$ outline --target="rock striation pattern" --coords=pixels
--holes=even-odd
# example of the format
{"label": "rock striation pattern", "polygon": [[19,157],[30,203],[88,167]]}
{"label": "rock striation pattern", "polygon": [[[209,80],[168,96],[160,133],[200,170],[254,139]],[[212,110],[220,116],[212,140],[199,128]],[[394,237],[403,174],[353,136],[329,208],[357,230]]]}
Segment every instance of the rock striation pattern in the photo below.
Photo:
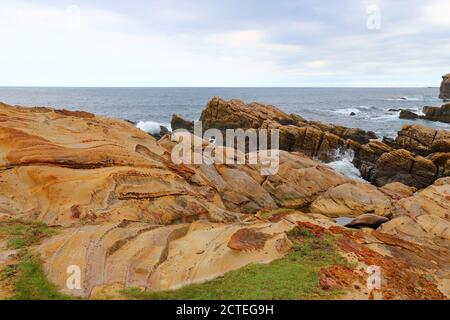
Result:
{"label": "rock striation pattern", "polygon": [[[331,236],[336,242],[336,251],[357,268],[336,265],[318,271],[318,284],[325,290],[341,289],[352,298],[415,299],[444,299],[450,297],[450,234],[450,193],[448,132],[432,130],[421,126],[405,126],[391,145],[371,139],[372,134],[359,130],[306,121],[298,116],[285,114],[273,107],[256,104],[249,106],[237,101],[227,102],[216,98],[201,116],[213,126],[223,117],[223,130],[236,121],[247,127],[280,128],[285,135],[278,173],[263,177],[257,164],[174,164],[170,155],[176,143],[167,134],[158,141],[128,122],[77,111],[19,107],[0,104],[0,217],[36,220],[58,226],[59,232],[29,250],[41,258],[47,278],[66,294],[94,299],[106,291],[113,290],[119,295],[121,289],[138,287],[148,291],[168,290],[213,279],[252,263],[267,263],[284,256],[292,250],[291,232],[295,228],[314,237]],[[346,178],[312,157],[324,158],[340,145],[355,152],[355,160],[366,172],[375,185]],[[364,270],[370,265],[379,265],[383,275],[382,289],[369,292],[365,289],[367,275]],[[79,265],[81,273],[81,289],[67,289],[67,267]],[[334,217],[356,217],[353,226],[363,228],[355,230],[338,226]],[[0,257],[8,249],[0,245]],[[213,152],[223,152],[223,148],[215,147]],[[211,145],[203,140],[203,148]],[[213,112],[224,113],[220,118]]]}

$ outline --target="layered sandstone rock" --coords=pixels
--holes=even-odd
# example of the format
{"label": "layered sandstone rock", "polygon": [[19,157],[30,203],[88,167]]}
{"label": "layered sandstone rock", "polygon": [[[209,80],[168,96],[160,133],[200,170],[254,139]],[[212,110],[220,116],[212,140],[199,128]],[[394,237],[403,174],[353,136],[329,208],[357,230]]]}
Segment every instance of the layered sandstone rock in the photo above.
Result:
{"label": "layered sandstone rock", "polygon": [[450,74],[449,74],[442,76],[443,79],[440,87],[440,91],[439,98],[445,100],[450,100]]}
{"label": "layered sandstone rock", "polygon": [[169,224],[175,221],[183,221],[206,217],[215,221],[224,221],[235,217],[224,208],[217,194],[211,187],[191,185],[169,165],[167,152],[149,135],[126,122],[79,112],[60,111],[47,108],[28,108],[13,107],[1,104],[0,112],[0,212],[31,219],[35,219],[51,224],[69,225],[81,221],[120,221],[124,219],[143,220],[155,223]]}
{"label": "layered sandstone rock", "polygon": [[390,222],[383,224],[379,231],[391,237],[379,237],[381,241],[395,245],[400,245],[404,247],[417,252],[419,256],[428,261],[435,268],[442,266],[449,267],[450,247],[450,178],[440,178],[431,186],[417,193],[410,197],[401,199],[392,207],[392,211],[394,218]]}
{"label": "layered sandstone rock", "polygon": [[[68,294],[87,298],[101,286],[116,285],[120,288],[131,287],[140,287],[150,291],[175,289],[187,284],[202,282],[218,277],[231,270],[237,269],[251,263],[267,263],[282,256],[290,249],[291,245],[284,232],[293,228],[293,224],[284,220],[277,223],[254,223],[245,227],[234,224],[216,224],[205,221],[199,221],[189,224],[178,224],[164,227],[140,222],[109,223],[101,225],[84,226],[80,228],[68,229],[63,233],[45,242],[39,247],[38,252],[44,261],[44,269],[50,280]],[[82,285],[80,289],[70,291],[66,286],[66,269],[72,265],[80,266]]]}
{"label": "layered sandstone rock", "polygon": [[[117,293],[124,288],[139,287],[148,291],[174,289],[193,283],[200,283],[253,263],[266,263],[282,257],[291,251],[290,230],[301,228],[296,232],[320,238],[326,235],[334,239],[336,247],[328,246],[322,250],[338,250],[339,254],[357,267],[353,269],[339,265],[320,270],[318,284],[327,290],[338,288],[354,297],[369,298],[376,294],[365,289],[367,265],[381,266],[383,282],[380,294],[383,299],[443,299],[450,296],[448,215],[450,211],[449,178],[439,179],[431,186],[415,193],[415,189],[396,182],[378,188],[369,184],[352,181],[302,153],[280,151],[278,172],[267,176],[262,174],[264,164],[175,164],[170,156],[175,144],[168,135],[158,141],[126,122],[81,112],[43,108],[23,108],[0,105],[0,217],[33,219],[62,226],[58,235],[49,238],[30,252],[41,256],[44,271],[52,283],[69,295],[94,298],[103,292],[114,289]],[[400,170],[402,160],[421,184],[434,169],[438,175],[450,172],[447,152],[436,152],[426,159],[375,141],[363,145],[348,138],[344,146],[354,151],[364,164],[376,163],[387,154],[391,160],[381,162],[387,173]],[[272,119],[262,121],[261,126],[271,125],[293,130],[307,128],[294,144],[299,143],[317,156],[325,143],[340,143],[342,132],[330,132],[309,124],[299,117],[290,115],[286,117],[270,107],[266,112]],[[351,231],[338,225],[329,217],[361,215],[374,214],[393,218],[375,231],[367,230]],[[79,266],[81,273],[81,289],[68,289],[66,284],[69,266]],[[301,209],[307,213],[284,209],[271,220],[248,214],[277,208]],[[206,141],[200,141],[202,150],[212,146],[214,153],[225,152],[223,148],[215,147]],[[377,164],[373,170],[379,179],[387,180],[388,173],[380,175]],[[431,140],[419,140],[435,146],[435,137]]]}
{"label": "layered sandstone rock", "polygon": [[390,214],[392,203],[390,198],[375,187],[367,183],[351,182],[330,189],[321,195],[310,205],[309,209],[313,212],[319,213],[329,217],[352,216],[358,216],[367,213],[373,213],[379,216],[384,216]]}

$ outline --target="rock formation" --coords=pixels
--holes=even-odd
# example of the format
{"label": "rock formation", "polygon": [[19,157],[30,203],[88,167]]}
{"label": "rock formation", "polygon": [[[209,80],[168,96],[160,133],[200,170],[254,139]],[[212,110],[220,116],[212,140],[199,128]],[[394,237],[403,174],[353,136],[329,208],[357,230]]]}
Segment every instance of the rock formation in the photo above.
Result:
{"label": "rock formation", "polygon": [[443,78],[440,88],[440,91],[439,98],[445,100],[450,100],[450,74],[447,74],[441,77]]}
{"label": "rock formation", "polygon": [[[426,114],[422,117],[425,119],[433,121],[438,121],[443,122],[450,123],[450,102],[439,107],[425,106],[423,109],[423,113]],[[450,93],[450,88],[449,89],[449,95]],[[449,86],[450,87],[450,83]]]}
{"label": "rock formation", "polygon": [[[253,103],[251,108],[237,101],[226,102],[215,98],[202,116],[212,126],[218,125],[225,129],[236,121],[247,128],[281,128],[284,138],[278,173],[267,176],[261,175],[260,164],[175,164],[170,156],[175,144],[169,134],[157,140],[127,122],[77,111],[16,107],[0,104],[0,217],[32,219],[58,227],[58,234],[49,236],[40,244],[29,248],[31,254],[40,257],[46,277],[64,293],[84,298],[97,298],[102,291],[113,290],[119,297],[123,288],[141,288],[147,291],[167,290],[210,280],[250,264],[270,262],[296,250],[293,241],[303,235],[314,238],[313,250],[333,250],[353,267],[336,264],[317,271],[318,285],[323,290],[339,289],[340,298],[427,299],[450,298],[449,249],[450,178],[434,179],[450,174],[447,132],[431,131],[415,126],[406,127],[396,143],[422,152],[422,156],[405,149],[397,149],[378,141],[370,141],[372,134],[359,130],[306,121],[299,116],[285,114],[273,107]],[[357,160],[380,187],[346,178],[319,161],[311,159],[307,154],[319,157],[339,147],[353,150]],[[351,230],[335,224],[334,217],[362,215],[363,222],[375,228],[380,221],[385,222],[377,229]],[[381,266],[383,278],[382,289],[367,291],[367,265]],[[67,289],[67,267],[73,265],[81,267],[81,289]],[[0,233],[0,258],[8,256]],[[316,242],[325,237],[331,243],[323,247]],[[213,147],[204,140],[201,148]],[[214,147],[213,152],[223,152],[224,148]],[[399,182],[418,186],[420,191]],[[224,120],[215,116],[214,111],[222,114]]]}
{"label": "rock formation", "polygon": [[408,120],[422,119],[432,121],[437,121],[446,123],[450,123],[450,104],[449,103],[439,106],[424,106],[422,111],[425,115],[419,115],[409,110],[401,110],[399,116],[400,119],[410,119]]}
{"label": "rock formation", "polygon": [[[444,153],[450,152],[449,131],[432,129],[421,125],[406,125],[400,130],[396,139],[392,140],[385,138],[383,142],[377,141],[374,133],[355,128],[350,128],[313,121],[308,121],[297,115],[289,115],[273,106],[256,103],[247,104],[235,99],[228,101],[215,97],[208,102],[200,117],[204,131],[213,128],[222,130],[239,128],[246,129],[278,129],[280,136],[279,144],[280,149],[291,152],[296,151],[325,162],[332,161],[344,150],[351,150],[354,154],[353,164],[360,170],[363,178],[379,186],[393,182],[401,182],[413,187],[422,188],[432,184],[436,179],[447,175],[450,164],[446,164]],[[179,122],[178,117],[174,115],[173,121]]]}
{"label": "rock formation", "polygon": [[173,131],[177,130],[178,129],[184,129],[192,133],[194,130],[194,122],[192,121],[188,121],[184,119],[176,114],[173,114],[172,116],[171,123],[171,127]]}
{"label": "rock formation", "polygon": [[410,119],[412,120],[417,119],[420,117],[417,114],[409,110],[402,109],[401,111],[400,109],[399,118],[402,119]]}

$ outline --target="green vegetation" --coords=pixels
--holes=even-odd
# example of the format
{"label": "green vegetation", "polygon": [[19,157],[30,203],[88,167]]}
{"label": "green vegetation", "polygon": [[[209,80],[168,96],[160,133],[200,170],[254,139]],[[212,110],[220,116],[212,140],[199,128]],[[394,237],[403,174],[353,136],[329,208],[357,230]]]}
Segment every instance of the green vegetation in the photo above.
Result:
{"label": "green vegetation", "polygon": [[130,299],[191,299],[196,300],[207,299],[316,299],[334,296],[342,292],[336,291],[325,291],[321,289],[319,284],[318,273],[321,268],[337,264],[346,264],[345,260],[338,253],[334,243],[335,237],[325,234],[318,238],[308,230],[297,227],[287,234],[295,246],[288,255],[269,264],[254,264],[226,273],[223,277],[200,284],[193,284],[174,291],[154,292],[145,292],[137,288],[126,289],[121,292]]}
{"label": "green vegetation", "polygon": [[26,221],[17,219],[0,221],[0,239],[6,241],[6,246],[10,249],[14,249],[18,250],[12,264],[4,266],[0,271],[0,282],[4,282],[7,286],[12,288],[13,295],[10,299],[25,300],[55,300],[68,299],[68,297],[59,293],[56,287],[48,281],[41,267],[40,260],[36,257],[31,257],[29,253],[29,247],[38,243],[46,237],[56,234],[57,230],[48,226],[44,223],[33,221]]}
{"label": "green vegetation", "polygon": [[51,283],[47,279],[41,268],[40,262],[37,258],[33,258],[28,255],[24,255],[17,267],[18,276],[13,282],[13,288],[14,294],[12,299],[19,300],[66,300],[70,298],[58,292],[58,289]]}
{"label": "green vegetation", "polygon": [[268,219],[272,216],[278,214],[287,212],[291,212],[295,211],[294,209],[284,208],[277,208],[279,209],[269,210],[262,210],[258,212],[258,216],[259,216],[264,219]]}
{"label": "green vegetation", "polygon": [[26,221],[15,219],[0,222],[0,239],[6,239],[8,248],[13,249],[20,249],[25,248],[37,243],[44,238],[55,234],[56,230],[47,226],[47,225],[41,222],[31,221]]}

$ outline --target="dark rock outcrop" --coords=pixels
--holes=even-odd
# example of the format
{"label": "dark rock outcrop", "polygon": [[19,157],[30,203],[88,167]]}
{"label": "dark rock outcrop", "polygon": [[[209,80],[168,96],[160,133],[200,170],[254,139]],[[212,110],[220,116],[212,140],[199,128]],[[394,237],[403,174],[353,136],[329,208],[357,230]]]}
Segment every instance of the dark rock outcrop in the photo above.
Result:
{"label": "dark rock outcrop", "polygon": [[450,123],[450,102],[439,107],[427,106],[426,105],[423,109],[423,113],[425,114],[422,118],[427,120],[444,122],[446,123]]}
{"label": "dark rock outcrop", "polygon": [[241,128],[245,130],[250,129],[278,129],[280,133],[280,149],[288,151],[300,151],[311,157],[316,157],[323,161],[330,161],[333,157],[333,152],[344,148],[346,144],[346,140],[350,140],[360,144],[368,143],[372,139],[377,138],[375,133],[355,128],[351,128],[314,121],[308,121],[297,115],[293,114],[289,115],[271,105],[266,105],[254,102],[247,104],[237,99],[233,99],[228,101],[216,97],[209,101],[202,113],[200,119],[204,131],[213,128],[221,130]]}
{"label": "dark rock outcrop", "polygon": [[192,133],[194,132],[194,121],[189,121],[184,119],[178,115],[177,114],[173,114],[172,116],[171,123],[171,127],[173,131],[177,130],[178,129],[184,129]]}
{"label": "dark rock outcrop", "polygon": [[443,79],[440,88],[440,93],[439,98],[445,100],[450,100],[450,73],[443,76],[442,77]]}
{"label": "dark rock outcrop", "polygon": [[411,111],[404,109],[403,108],[400,112],[399,117],[401,119],[411,119],[413,120],[419,118],[419,115]]}
{"label": "dark rock outcrop", "polygon": [[376,136],[373,132],[314,121],[308,121],[297,115],[289,115],[273,106],[256,103],[247,104],[237,99],[226,101],[215,96],[206,106],[201,115],[203,130],[214,128],[222,130],[240,128],[245,130],[251,128],[278,129],[280,136],[279,145],[280,149],[291,152],[299,151],[310,157],[326,162],[334,160],[339,151],[346,150],[352,150],[354,154],[353,164],[360,170],[362,177],[378,186],[393,182],[401,182],[409,186],[417,188],[423,188],[431,184],[437,178],[446,176],[448,172],[446,158],[442,155],[431,158],[434,152],[445,153],[450,152],[450,132],[443,130],[437,130],[420,125],[406,125],[400,130],[396,139],[384,138],[382,142],[375,140]]}
{"label": "dark rock outcrop", "polygon": [[389,221],[389,219],[385,217],[376,215],[374,214],[362,214],[354,219],[349,223],[345,225],[345,227],[352,228],[357,228],[355,229],[366,227],[370,228],[377,229],[380,225]]}

